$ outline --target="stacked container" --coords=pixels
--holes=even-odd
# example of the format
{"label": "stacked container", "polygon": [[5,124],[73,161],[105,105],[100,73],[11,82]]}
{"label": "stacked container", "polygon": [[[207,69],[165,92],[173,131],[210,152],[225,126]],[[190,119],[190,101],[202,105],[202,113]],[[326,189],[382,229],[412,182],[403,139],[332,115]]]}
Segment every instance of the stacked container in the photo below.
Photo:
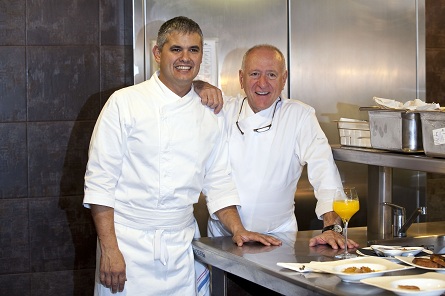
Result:
{"label": "stacked container", "polygon": [[339,131],[341,145],[349,146],[362,147],[366,147],[370,148],[371,146],[370,131],[369,126],[369,122],[360,120],[352,119],[341,118],[337,123]]}
{"label": "stacked container", "polygon": [[445,157],[445,112],[433,111],[427,112],[420,112],[422,127],[422,131],[423,143],[424,151],[427,156],[438,157]]}

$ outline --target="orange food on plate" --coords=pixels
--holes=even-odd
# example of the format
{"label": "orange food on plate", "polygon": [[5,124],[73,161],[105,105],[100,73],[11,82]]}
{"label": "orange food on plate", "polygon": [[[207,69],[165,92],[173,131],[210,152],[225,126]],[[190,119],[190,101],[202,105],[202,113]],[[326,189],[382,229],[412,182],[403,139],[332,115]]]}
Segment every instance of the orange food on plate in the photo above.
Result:
{"label": "orange food on plate", "polygon": [[357,267],[349,267],[342,271],[345,273],[367,273],[376,271],[370,268],[366,266],[363,266],[359,268]]}

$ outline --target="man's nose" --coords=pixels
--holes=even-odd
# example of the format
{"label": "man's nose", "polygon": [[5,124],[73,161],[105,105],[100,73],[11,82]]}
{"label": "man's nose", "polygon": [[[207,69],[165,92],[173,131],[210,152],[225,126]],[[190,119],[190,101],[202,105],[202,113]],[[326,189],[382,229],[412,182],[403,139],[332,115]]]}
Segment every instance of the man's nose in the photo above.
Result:
{"label": "man's nose", "polygon": [[268,80],[267,75],[260,75],[258,82],[258,84],[262,87],[266,86],[268,84]]}
{"label": "man's nose", "polygon": [[181,61],[189,61],[190,59],[190,55],[188,51],[183,51],[181,57]]}

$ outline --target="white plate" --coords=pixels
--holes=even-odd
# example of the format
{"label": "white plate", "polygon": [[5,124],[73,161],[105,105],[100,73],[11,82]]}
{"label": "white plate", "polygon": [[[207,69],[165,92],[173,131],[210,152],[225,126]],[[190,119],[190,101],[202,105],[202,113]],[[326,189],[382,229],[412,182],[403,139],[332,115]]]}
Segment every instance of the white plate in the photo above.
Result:
{"label": "white plate", "polygon": [[[362,279],[372,277],[379,276],[385,273],[390,272],[409,269],[414,268],[411,266],[406,266],[398,264],[382,258],[374,257],[358,257],[351,259],[341,260],[325,262],[310,262],[307,266],[312,269],[316,269],[324,272],[329,273],[336,275],[341,279],[346,282],[358,282]],[[354,267],[358,268],[363,267],[368,267],[374,270],[374,272],[364,273],[346,273],[342,271],[349,267]]]}
{"label": "white plate", "polygon": [[367,250],[368,250],[373,253],[372,255],[363,253],[358,249],[356,250],[356,254],[358,254],[359,256],[363,256],[370,257],[368,256],[374,257],[378,257],[383,258],[387,260],[392,260],[390,261],[398,262],[398,260],[397,259],[393,257],[381,256],[377,255],[371,248],[372,247],[365,247],[360,249]]}
{"label": "white plate", "polygon": [[[359,282],[366,284],[377,287],[387,290],[391,291],[398,295],[433,296],[441,295],[445,290],[445,275],[440,274],[433,272],[429,272],[422,274],[417,275],[399,276],[388,276],[376,278],[371,278],[363,279]],[[400,288],[399,285],[410,285],[419,287],[420,291],[410,290]]]}
{"label": "white plate", "polygon": [[319,270],[314,270],[308,267],[308,264],[310,263],[288,263],[278,262],[277,265],[281,267],[293,270],[301,273],[312,272],[316,272]]}
{"label": "white plate", "polygon": [[[415,267],[432,271],[435,271],[441,273],[445,273],[445,268],[431,268],[418,265],[412,262],[415,258],[415,257],[408,257],[396,256],[395,258],[405,263]],[[427,256],[423,257],[416,257],[418,258],[430,258]]]}
{"label": "white plate", "polygon": [[424,248],[422,247],[408,247],[396,246],[374,245],[369,246],[373,249],[376,254],[389,257],[402,256],[414,256],[424,250]]}

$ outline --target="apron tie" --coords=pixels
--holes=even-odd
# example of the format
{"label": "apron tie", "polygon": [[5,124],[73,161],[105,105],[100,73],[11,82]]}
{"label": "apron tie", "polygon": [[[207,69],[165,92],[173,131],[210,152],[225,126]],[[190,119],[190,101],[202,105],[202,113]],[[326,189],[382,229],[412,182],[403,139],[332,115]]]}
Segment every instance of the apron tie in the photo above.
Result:
{"label": "apron tie", "polygon": [[163,235],[164,229],[158,229],[155,231],[154,246],[154,259],[159,261],[165,266],[167,262],[168,258],[168,253],[167,251],[165,239]]}

